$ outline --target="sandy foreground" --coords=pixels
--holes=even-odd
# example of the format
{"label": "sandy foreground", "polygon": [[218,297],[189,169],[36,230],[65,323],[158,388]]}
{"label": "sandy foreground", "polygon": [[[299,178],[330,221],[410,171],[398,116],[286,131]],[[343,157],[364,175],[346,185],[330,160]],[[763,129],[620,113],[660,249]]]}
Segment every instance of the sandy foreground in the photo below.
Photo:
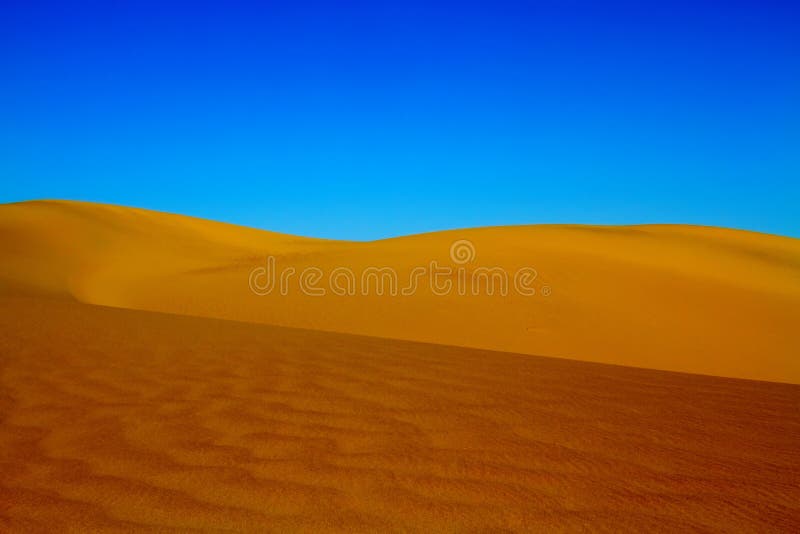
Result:
{"label": "sandy foreground", "polygon": [[[800,240],[733,230],[679,226],[592,227],[536,226],[458,230],[370,242],[330,241],[286,235],[152,211],[78,202],[50,201],[0,205],[0,532],[107,531],[364,532],[713,531],[736,532],[800,532]],[[416,268],[433,263],[464,269],[467,293],[440,295],[424,284],[409,294],[336,294],[330,272],[389,267],[402,285]],[[279,269],[319,269],[324,295],[310,295],[293,286],[287,293],[253,291],[252,273],[273,261]],[[511,273],[533,267],[534,295],[480,293],[472,275],[485,266]],[[460,283],[457,269],[448,281]]]}
{"label": "sandy foreground", "polygon": [[186,532],[195,529],[246,531],[438,532],[573,531],[798,531],[800,520],[800,386],[711,377],[487,351],[110,308],[42,298],[0,298],[0,415],[0,531],[22,532],[146,530]]}

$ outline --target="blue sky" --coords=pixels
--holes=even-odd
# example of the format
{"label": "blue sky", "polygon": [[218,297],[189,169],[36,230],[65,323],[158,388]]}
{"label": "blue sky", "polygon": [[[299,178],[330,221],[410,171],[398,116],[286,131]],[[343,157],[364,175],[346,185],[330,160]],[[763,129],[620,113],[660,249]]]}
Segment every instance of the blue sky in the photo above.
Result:
{"label": "blue sky", "polygon": [[800,237],[800,7],[794,2],[579,2],[567,0],[544,2],[241,2],[33,2],[2,2],[0,12],[0,202],[42,198],[63,198],[122,204],[193,215],[291,233],[336,238],[369,239],[455,227],[540,223],[690,223],[734,227]]}

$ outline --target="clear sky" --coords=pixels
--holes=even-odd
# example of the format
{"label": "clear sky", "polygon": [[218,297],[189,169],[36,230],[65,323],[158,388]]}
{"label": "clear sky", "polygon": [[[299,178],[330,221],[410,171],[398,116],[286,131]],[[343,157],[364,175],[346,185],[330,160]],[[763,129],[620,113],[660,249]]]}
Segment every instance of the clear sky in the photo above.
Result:
{"label": "clear sky", "polygon": [[791,1],[715,2],[502,2],[266,2],[51,2],[4,0],[0,12],[0,203],[48,197],[115,203],[181,213],[303,235],[367,239],[455,227],[540,223],[690,223],[735,227],[800,237],[800,4]]}

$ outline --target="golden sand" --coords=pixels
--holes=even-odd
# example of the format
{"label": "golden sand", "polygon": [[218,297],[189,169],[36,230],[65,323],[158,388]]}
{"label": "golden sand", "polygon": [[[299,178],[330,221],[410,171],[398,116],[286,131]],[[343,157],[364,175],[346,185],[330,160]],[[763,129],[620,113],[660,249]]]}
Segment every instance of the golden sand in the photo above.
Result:
{"label": "golden sand", "polygon": [[[0,292],[65,298],[93,304],[522,353],[721,376],[800,383],[800,240],[735,230],[670,225],[621,227],[556,226],[498,227],[441,232],[370,242],[329,241],[284,235],[176,215],[105,205],[55,201],[0,205]],[[390,267],[404,286],[414,268],[435,262],[457,268],[449,254],[452,243],[467,239],[476,256],[464,266],[470,275],[477,268],[498,267],[511,274],[526,266],[536,269],[535,296],[522,296],[512,291],[505,297],[468,286],[467,295],[438,296],[425,284],[411,295],[378,295],[374,288],[365,294],[338,296],[331,291],[329,274],[341,266],[359,275],[370,267]],[[253,270],[265,265],[271,255],[278,269],[315,267],[325,274],[319,284],[328,292],[322,297],[304,294],[294,277],[288,294],[255,295],[248,282]]]}
{"label": "golden sand", "polygon": [[[578,226],[500,227],[443,232],[370,242],[330,241],[290,236],[146,210],[73,202],[34,202],[0,206],[0,529],[4,532],[451,532],[650,531],[799,532],[800,524],[800,240],[733,230],[679,226],[592,227]],[[425,283],[405,295],[377,294],[377,289],[339,296],[330,274],[340,267],[359,274],[370,268],[389,268],[404,285],[415,268],[433,263],[455,269],[442,280],[464,288],[444,296]],[[305,294],[298,285],[258,296],[249,282],[272,262],[275,271],[320,269],[323,297]],[[490,294],[474,274],[489,266],[510,274],[533,267],[535,294]]]}

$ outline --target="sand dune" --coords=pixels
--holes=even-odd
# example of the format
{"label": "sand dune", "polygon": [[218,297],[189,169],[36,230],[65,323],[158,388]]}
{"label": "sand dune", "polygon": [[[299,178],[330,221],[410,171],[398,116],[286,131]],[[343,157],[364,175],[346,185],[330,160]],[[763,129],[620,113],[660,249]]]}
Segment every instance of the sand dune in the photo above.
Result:
{"label": "sand dune", "polygon": [[[459,230],[362,243],[296,237],[145,210],[74,202],[34,202],[0,206],[0,528],[15,532],[173,531],[376,532],[681,531],[794,532],[800,527],[800,385],[800,335],[800,244],[794,239],[722,229],[673,226],[608,227],[540,226]],[[336,294],[331,271],[388,267],[402,284],[417,268],[434,262],[454,269],[442,279],[465,290],[443,296],[425,283],[409,294]],[[251,276],[272,262],[275,270],[318,268],[323,296],[312,296],[297,286],[260,296]],[[509,274],[534,267],[533,294],[490,295],[473,275],[488,266]],[[764,382],[679,373],[656,369],[775,381]]]}
{"label": "sand dune", "polygon": [[0,297],[0,530],[19,532],[169,531],[188,532],[194,530],[344,532],[668,531],[789,532],[800,528],[800,386],[718,378],[546,358],[92,306],[58,298]]}
{"label": "sand dune", "polygon": [[[800,383],[800,333],[800,240],[717,228],[674,226],[602,227],[564,226],[499,227],[444,232],[362,243],[301,238],[145,210],[74,202],[33,202],[0,206],[0,293],[22,295],[46,295],[102,305],[419,341],[713,375]],[[326,296],[308,296],[295,287],[287,294],[255,295],[248,285],[250,273],[273,255],[277,269],[317,267],[327,275],[341,265],[359,274],[369,267],[392,267],[401,282],[409,279],[414,268],[434,262],[453,267],[450,244],[466,239],[474,246],[475,259],[465,265],[470,275],[480,267],[500,267],[511,274],[526,266],[536,269],[535,296],[461,295],[437,296],[426,286],[407,296],[375,295],[338,296],[332,293],[328,276],[320,280]],[[471,276],[467,278],[468,293],[472,292]]]}

